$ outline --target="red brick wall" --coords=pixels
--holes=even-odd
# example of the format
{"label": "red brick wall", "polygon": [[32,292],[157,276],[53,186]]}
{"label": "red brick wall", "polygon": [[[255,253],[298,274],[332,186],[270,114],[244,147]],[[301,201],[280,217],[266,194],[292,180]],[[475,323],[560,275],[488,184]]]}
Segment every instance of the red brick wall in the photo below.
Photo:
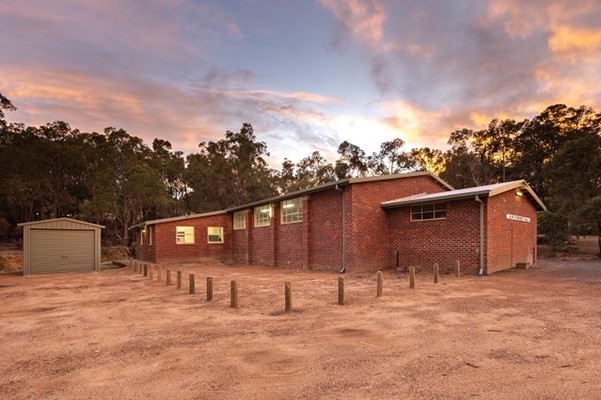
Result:
{"label": "red brick wall", "polygon": [[387,238],[388,228],[386,213],[380,206],[382,202],[422,193],[434,193],[448,190],[439,182],[429,176],[418,176],[392,180],[373,181],[362,183],[356,183],[347,188],[350,204],[347,203],[347,224],[350,220],[347,231],[347,270],[355,272],[390,268],[394,266],[391,262],[391,249]]}
{"label": "red brick wall", "polygon": [[447,219],[424,221],[410,221],[410,206],[387,210],[388,222],[388,233],[390,241],[391,256],[390,261],[391,265],[396,265],[396,253],[398,250],[399,268],[415,267],[417,271],[430,274],[434,263],[438,263],[442,274],[454,271],[456,260],[460,261],[463,274],[477,274],[479,267],[479,204],[474,199],[447,202]]}
{"label": "red brick wall", "polygon": [[[515,267],[517,263],[533,263],[536,249],[537,222],[536,209],[528,198],[516,196],[513,190],[489,198],[489,209],[487,215],[488,234],[486,242],[488,255],[486,273],[492,273],[504,269]],[[530,218],[530,222],[515,221],[507,219],[506,214],[511,214]]]}
{"label": "red brick wall", "polygon": [[[253,215],[252,213],[252,209],[247,209],[249,210],[245,210],[246,214],[246,228],[239,230],[233,230],[232,234],[233,244],[232,243],[233,251],[233,262],[240,264],[250,264],[250,250],[252,219]],[[233,220],[233,213],[230,215]]]}
{"label": "red brick wall", "polygon": [[343,196],[342,192],[333,188],[328,190],[311,194],[308,209],[311,218],[311,222],[308,228],[309,258],[309,268],[319,270],[325,270],[338,271],[342,266],[342,202]]}
{"label": "red brick wall", "polygon": [[[309,252],[308,241],[308,228],[309,224],[308,215],[308,201],[306,197],[303,200],[303,221],[293,223],[281,224],[279,211],[275,226],[276,236],[276,266],[293,267],[304,269],[308,269],[308,256]],[[278,210],[281,209],[278,203]]]}
{"label": "red brick wall", "polygon": [[[144,260],[158,263],[168,260],[188,260],[193,261],[209,259],[210,260],[231,261],[232,257],[232,219],[231,214],[218,214],[220,215],[207,216],[157,224],[153,226],[154,235],[153,244],[156,254],[154,258],[145,252],[141,252]],[[176,226],[194,226],[194,244],[176,244]],[[218,227],[220,226],[224,228],[224,243],[208,243],[207,238],[207,229],[209,226]]]}
{"label": "red brick wall", "polygon": [[279,204],[272,204],[272,214],[270,226],[254,227],[254,209],[250,211],[252,222],[249,226],[250,231],[249,256],[250,264],[258,265],[275,266],[275,250],[274,245],[275,239],[275,222],[278,221],[279,215]]}

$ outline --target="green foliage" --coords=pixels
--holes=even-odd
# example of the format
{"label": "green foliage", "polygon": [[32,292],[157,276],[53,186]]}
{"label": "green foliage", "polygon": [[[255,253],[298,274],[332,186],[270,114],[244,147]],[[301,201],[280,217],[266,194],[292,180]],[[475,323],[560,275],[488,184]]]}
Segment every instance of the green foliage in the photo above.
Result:
{"label": "green foliage", "polygon": [[568,223],[568,219],[562,215],[549,212],[540,212],[537,217],[538,223],[538,228],[539,234],[543,235],[545,243],[554,251],[560,251],[565,249],[567,245],[567,241],[570,235]]}
{"label": "green foliage", "polygon": [[180,151],[173,151],[170,141],[156,138],[150,147],[124,130],[110,127],[99,133],[80,132],[60,120],[37,128],[4,121],[4,112],[16,110],[11,101],[0,94],[0,240],[12,234],[16,223],[38,219],[66,216],[75,216],[107,226],[104,234],[114,242],[128,244],[130,226],[144,220],[176,216],[191,212],[212,211],[248,203],[283,193],[304,189],[347,178],[422,170],[436,173],[457,189],[517,179],[526,179],[553,212],[540,215],[540,230],[555,247],[565,243],[565,234],[601,233],[601,115],[588,107],[571,108],[561,104],[549,106],[531,120],[518,121],[493,119],[485,130],[460,129],[450,133],[447,152],[428,148],[403,149],[405,143],[400,137],[381,143],[379,151],[368,155],[359,147],[345,140],[337,148],[338,158],[331,163],[316,151],[297,162],[285,159],[279,172],[269,168],[266,159],[269,155],[266,144],[256,138],[252,124],[244,123],[238,132],[227,131],[223,139],[200,143],[198,152],[186,156]]}

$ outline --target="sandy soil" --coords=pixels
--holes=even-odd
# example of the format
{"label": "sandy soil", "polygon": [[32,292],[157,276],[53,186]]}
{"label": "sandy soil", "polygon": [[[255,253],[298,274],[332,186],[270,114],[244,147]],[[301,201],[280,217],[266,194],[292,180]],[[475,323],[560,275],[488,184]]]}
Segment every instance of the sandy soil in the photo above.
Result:
{"label": "sandy soil", "polygon": [[[418,276],[416,290],[408,289],[408,274],[390,271],[384,273],[384,297],[376,298],[375,274],[345,274],[346,305],[337,306],[337,275],[323,273],[211,265],[180,265],[185,279],[181,290],[157,281],[125,269],[107,270],[100,273],[47,276],[0,276],[0,398],[8,399],[396,399],[601,399],[601,264],[597,261],[555,261],[542,261],[540,268],[499,273],[488,277],[442,277],[442,283],[433,284],[430,276]],[[293,312],[284,314],[284,281],[292,282]],[[230,282],[233,278],[238,281],[239,309],[230,308]],[[206,302],[206,276],[214,277],[214,301]],[[188,272],[196,273],[197,294],[188,294]]]}

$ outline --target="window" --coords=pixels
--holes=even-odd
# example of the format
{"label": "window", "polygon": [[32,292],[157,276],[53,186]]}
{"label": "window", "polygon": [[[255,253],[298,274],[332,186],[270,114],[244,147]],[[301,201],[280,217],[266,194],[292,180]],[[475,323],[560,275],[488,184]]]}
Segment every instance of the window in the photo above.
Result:
{"label": "window", "polygon": [[257,227],[269,226],[271,222],[272,210],[271,205],[265,205],[263,206],[255,207],[254,212],[254,226]]}
{"label": "window", "polygon": [[145,227],[141,230],[140,231],[140,245],[143,245],[144,243],[144,237],[145,231]]}
{"label": "window", "polygon": [[208,243],[223,243],[223,227],[208,227],[207,230]]}
{"label": "window", "polygon": [[152,228],[154,227],[150,226],[148,228],[149,245],[150,246],[152,246],[153,242],[153,238],[152,233],[153,229]]}
{"label": "window", "polygon": [[281,202],[281,224],[291,223],[304,221],[303,220],[302,197],[286,200]]}
{"label": "window", "polygon": [[192,226],[177,226],[176,229],[176,243],[179,244],[193,244],[194,242],[194,227]]}
{"label": "window", "polygon": [[239,230],[246,229],[246,211],[243,211],[239,212],[234,212],[233,218],[234,220],[234,230]]}
{"label": "window", "polygon": [[434,204],[429,204],[423,205],[411,206],[411,220],[414,221],[426,220],[445,219],[447,211],[447,203],[436,203]]}

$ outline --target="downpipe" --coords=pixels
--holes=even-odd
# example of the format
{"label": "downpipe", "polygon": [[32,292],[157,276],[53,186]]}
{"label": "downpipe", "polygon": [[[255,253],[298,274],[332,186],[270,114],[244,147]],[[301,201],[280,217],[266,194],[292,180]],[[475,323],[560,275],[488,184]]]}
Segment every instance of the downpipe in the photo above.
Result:
{"label": "downpipe", "polygon": [[479,203],[480,207],[480,220],[479,227],[480,231],[479,240],[479,270],[478,275],[481,276],[484,274],[484,202],[480,199],[479,195],[475,195],[475,201]]}

